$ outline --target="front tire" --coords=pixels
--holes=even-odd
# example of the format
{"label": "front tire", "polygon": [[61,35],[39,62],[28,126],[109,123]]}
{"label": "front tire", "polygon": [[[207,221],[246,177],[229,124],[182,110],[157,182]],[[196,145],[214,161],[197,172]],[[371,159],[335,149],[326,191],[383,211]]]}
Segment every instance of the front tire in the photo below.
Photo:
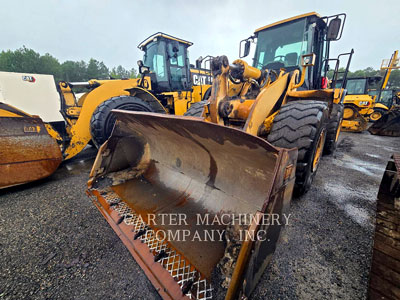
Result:
{"label": "front tire", "polygon": [[309,100],[302,100],[298,101],[290,102],[283,106],[278,114],[274,119],[271,131],[267,138],[270,143],[276,146],[286,148],[298,148],[298,156],[296,168],[296,176],[294,192],[297,196],[304,194],[310,187],[317,171],[324,147],[327,131],[326,125],[329,117],[328,112],[328,107],[325,102]]}
{"label": "front tire", "polygon": [[118,96],[109,99],[101,103],[95,110],[91,118],[90,129],[93,142],[98,149],[109,137],[113,129],[116,119],[115,115],[111,113],[111,109],[119,109],[131,111],[137,111],[152,112],[152,110],[148,103],[137,97],[129,96]]}
{"label": "front tire", "polygon": [[339,104],[333,104],[332,113],[331,111],[331,116],[327,125],[327,133],[325,145],[324,150],[324,154],[333,154],[336,149],[339,136],[342,124],[343,118],[343,105]]}
{"label": "front tire", "polygon": [[184,116],[201,117],[203,110],[204,110],[204,106],[207,102],[207,100],[203,100],[192,104],[188,110],[184,113]]}

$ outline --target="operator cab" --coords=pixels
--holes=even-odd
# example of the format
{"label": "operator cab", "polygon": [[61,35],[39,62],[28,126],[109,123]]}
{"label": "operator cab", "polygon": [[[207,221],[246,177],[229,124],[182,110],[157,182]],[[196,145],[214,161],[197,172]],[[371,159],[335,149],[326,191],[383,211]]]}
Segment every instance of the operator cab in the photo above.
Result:
{"label": "operator cab", "polygon": [[[382,78],[381,76],[374,76],[372,77],[359,77],[347,78],[347,85],[346,87],[347,91],[347,95],[363,95],[368,94],[368,90],[378,83]],[[341,80],[337,80],[336,87],[340,87],[341,85]]]}
{"label": "operator cab", "polygon": [[305,88],[312,89],[319,89],[322,85],[322,78],[327,71],[328,67],[327,61],[329,60],[329,43],[340,39],[341,37],[345,20],[345,13],[327,17],[321,17],[315,11],[271,24],[263,27],[256,30],[253,36],[241,41],[239,55],[241,58],[249,55],[250,43],[257,39],[255,53],[252,65],[261,70],[274,70],[278,72],[282,68],[289,72],[297,69],[301,71],[302,56],[310,53],[314,53],[316,57],[315,64],[312,68],[308,68],[305,78]]}
{"label": "operator cab", "polygon": [[158,32],[139,44],[138,48],[144,52],[144,56],[143,61],[138,62],[139,68],[139,72],[150,76],[151,82],[151,89],[157,93],[177,91],[190,91],[192,88],[192,82],[190,74],[190,68],[187,48],[194,44],[193,43],[174,37],[164,33]]}
{"label": "operator cab", "polygon": [[396,90],[394,89],[387,89],[383,90],[370,90],[368,93],[369,95],[378,97],[380,91],[380,98],[375,100],[376,103],[380,103],[384,105],[389,108],[390,108],[397,99]]}

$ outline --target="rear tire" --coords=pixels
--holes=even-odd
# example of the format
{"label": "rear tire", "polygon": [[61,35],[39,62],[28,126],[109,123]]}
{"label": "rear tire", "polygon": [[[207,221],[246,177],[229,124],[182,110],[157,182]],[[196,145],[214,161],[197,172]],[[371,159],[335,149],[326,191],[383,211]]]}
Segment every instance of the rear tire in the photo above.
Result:
{"label": "rear tire", "polygon": [[329,118],[328,111],[328,107],[325,102],[309,100],[302,100],[289,103],[283,106],[278,114],[274,119],[271,131],[267,138],[269,142],[276,146],[286,148],[298,148],[298,156],[296,168],[296,176],[294,192],[297,196],[304,194],[310,187],[317,171],[322,154],[326,135],[326,126]]}
{"label": "rear tire", "polygon": [[327,133],[326,140],[324,148],[324,154],[332,154],[336,150],[338,138],[340,133],[341,126],[343,118],[343,105],[339,104],[333,104],[333,106],[331,116],[327,125]]}
{"label": "rear tire", "polygon": [[152,110],[148,103],[137,97],[129,96],[118,96],[109,99],[101,103],[95,110],[91,118],[90,129],[93,142],[98,149],[109,137],[113,129],[116,119],[115,115],[111,113],[111,109],[121,109],[131,111],[139,111],[152,112]]}
{"label": "rear tire", "polygon": [[201,117],[204,107],[204,106],[207,102],[207,100],[203,100],[192,104],[188,110],[184,113],[184,116]]}

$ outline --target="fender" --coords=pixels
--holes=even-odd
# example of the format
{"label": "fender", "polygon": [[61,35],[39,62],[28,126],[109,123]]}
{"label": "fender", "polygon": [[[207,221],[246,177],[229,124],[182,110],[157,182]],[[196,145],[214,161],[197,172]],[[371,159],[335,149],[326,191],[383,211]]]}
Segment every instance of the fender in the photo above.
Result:
{"label": "fender", "polygon": [[93,113],[99,104],[113,97],[124,95],[129,95],[128,88],[137,86],[137,79],[130,79],[128,80],[111,80],[102,84],[85,95],[80,114],[76,122],[69,127],[69,134],[71,138],[69,145],[66,148],[64,152],[64,159],[66,160],[72,158],[82,151],[91,139],[90,128],[90,123]]}
{"label": "fender", "polygon": [[375,103],[374,108],[374,109],[377,108],[383,109],[387,111],[389,110],[389,108],[383,104],[381,103]]}
{"label": "fender", "polygon": [[110,98],[125,95],[129,95],[138,97],[147,102],[152,108],[154,112],[161,113],[168,113],[161,103],[153,94],[146,90],[137,86],[137,79],[131,79],[129,80],[118,80],[108,81],[86,94],[84,100],[79,118],[75,124],[71,126],[70,131],[71,140],[64,152],[64,159],[66,160],[73,157],[82,151],[92,138],[90,132],[90,124],[91,118],[98,105]]}
{"label": "fender", "polygon": [[129,95],[137,97],[148,103],[154,112],[159,113],[168,113],[167,111],[160,101],[151,93],[147,90],[143,88],[139,87],[135,87],[124,90],[130,93],[129,94]]}

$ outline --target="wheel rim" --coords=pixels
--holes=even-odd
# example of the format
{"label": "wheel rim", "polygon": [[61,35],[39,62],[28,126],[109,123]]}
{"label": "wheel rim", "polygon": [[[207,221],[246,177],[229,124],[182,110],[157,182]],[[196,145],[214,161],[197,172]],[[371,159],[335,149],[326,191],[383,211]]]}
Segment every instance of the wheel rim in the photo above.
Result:
{"label": "wheel rim", "polygon": [[376,121],[380,119],[382,115],[381,112],[377,111],[375,111],[370,115],[370,119],[373,121]]}
{"label": "wheel rim", "polygon": [[352,118],[354,114],[354,110],[351,108],[345,108],[343,113],[343,117],[344,119],[348,119]]}
{"label": "wheel rim", "polygon": [[320,135],[317,143],[317,147],[315,152],[313,160],[312,171],[315,172],[319,164],[321,158],[325,140],[326,133],[325,130],[323,130]]}

